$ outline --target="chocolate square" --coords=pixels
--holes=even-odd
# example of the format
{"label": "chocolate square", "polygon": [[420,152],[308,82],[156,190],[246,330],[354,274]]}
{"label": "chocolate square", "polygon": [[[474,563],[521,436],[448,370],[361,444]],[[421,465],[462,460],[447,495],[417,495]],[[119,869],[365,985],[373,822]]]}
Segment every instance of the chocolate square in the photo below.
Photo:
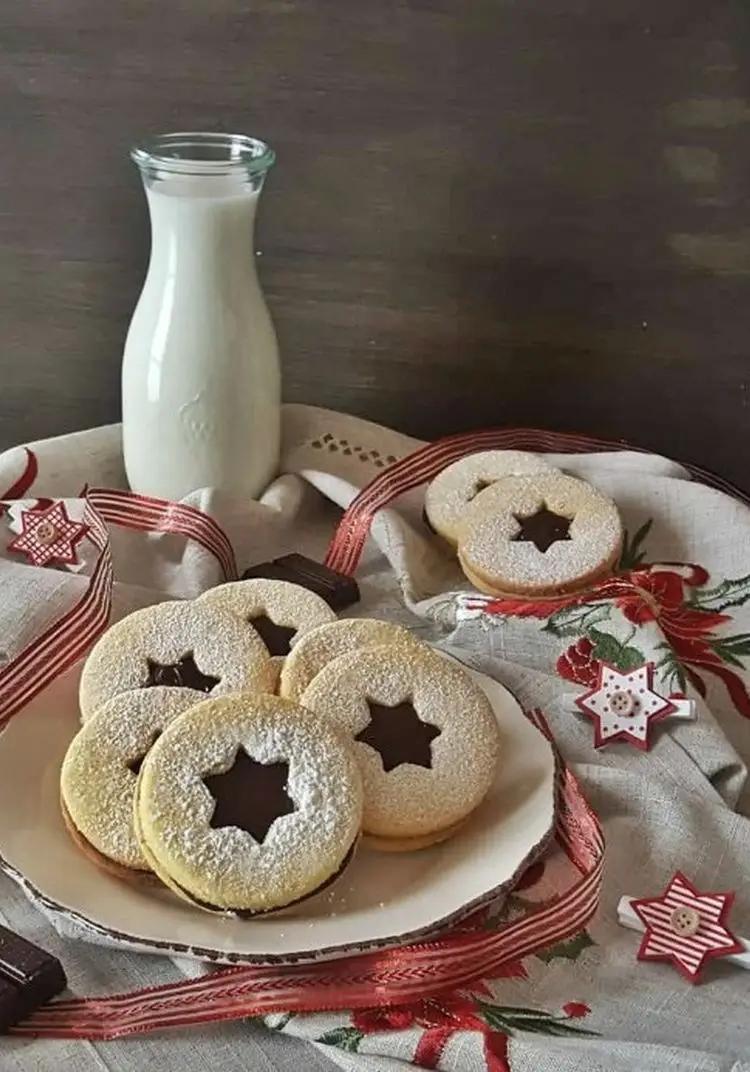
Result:
{"label": "chocolate square", "polygon": [[67,981],[60,962],[54,957],[30,942],[0,925],[0,1032],[27,1017],[37,1008],[65,989]]}
{"label": "chocolate square", "polygon": [[334,611],[340,611],[359,601],[360,595],[358,585],[354,579],[331,569],[301,554],[293,553],[246,569],[242,575],[243,579],[261,578],[276,580],[284,580],[305,587],[322,597]]}

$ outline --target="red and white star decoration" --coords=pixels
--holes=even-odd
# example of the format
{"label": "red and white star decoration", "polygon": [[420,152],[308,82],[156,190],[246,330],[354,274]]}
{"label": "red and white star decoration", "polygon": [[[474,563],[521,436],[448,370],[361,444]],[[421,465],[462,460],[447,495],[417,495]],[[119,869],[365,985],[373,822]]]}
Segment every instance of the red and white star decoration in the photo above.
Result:
{"label": "red and white star decoration", "polygon": [[693,703],[689,700],[664,697],[653,689],[654,663],[646,663],[626,673],[601,662],[597,686],[584,695],[575,699],[576,704],[585,715],[595,722],[595,747],[599,748],[615,741],[625,741],[644,751],[649,749],[649,732],[652,724],[670,715],[679,714],[684,718],[693,717]]}
{"label": "red and white star decoration", "polygon": [[57,562],[75,566],[80,563],[76,553],[76,546],[88,531],[88,525],[71,519],[62,500],[42,509],[36,508],[20,509],[13,520],[20,524],[20,532],[7,545],[7,550],[21,552],[34,566],[44,566],[52,562]]}
{"label": "red and white star decoration", "polygon": [[706,962],[710,959],[745,952],[745,945],[727,927],[726,920],[735,896],[733,892],[711,893],[698,891],[682,872],[677,871],[662,896],[651,898],[632,899],[629,904],[647,929],[637,954],[639,960],[657,960],[671,962],[680,973],[692,983],[696,982]]}

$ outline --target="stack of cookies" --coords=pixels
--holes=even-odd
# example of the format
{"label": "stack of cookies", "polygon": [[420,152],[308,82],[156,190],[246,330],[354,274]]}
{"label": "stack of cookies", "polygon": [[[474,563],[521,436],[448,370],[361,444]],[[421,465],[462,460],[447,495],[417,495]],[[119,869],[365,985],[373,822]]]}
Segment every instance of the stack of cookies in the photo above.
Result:
{"label": "stack of cookies", "polygon": [[623,537],[622,523],[615,502],[591,484],[563,473],[535,454],[517,451],[486,451],[467,456],[444,469],[426,490],[425,519],[430,528],[454,549],[466,578],[479,590],[493,596],[522,596],[530,599],[551,597],[583,590],[609,574],[620,556]]}
{"label": "stack of cookies", "polygon": [[61,805],[67,828],[80,849],[98,865],[124,879],[160,882],[189,903],[208,911],[251,916],[281,910],[315,894],[335,880],[349,864],[361,838],[377,849],[403,851],[423,848],[452,836],[481,802],[493,782],[499,747],[497,723],[486,695],[457,663],[436,654],[400,626],[371,619],[338,620],[328,605],[308,589],[281,580],[253,579],[216,587],[195,601],[167,602],[140,610],[114,625],[91,650],[79,682],[82,728],[71,743],[61,771]]}

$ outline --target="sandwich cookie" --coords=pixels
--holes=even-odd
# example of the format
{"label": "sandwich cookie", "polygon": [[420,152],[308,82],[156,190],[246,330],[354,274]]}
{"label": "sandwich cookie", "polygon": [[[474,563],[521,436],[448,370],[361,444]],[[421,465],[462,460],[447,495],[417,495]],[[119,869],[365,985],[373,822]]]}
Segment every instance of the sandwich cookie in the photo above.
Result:
{"label": "sandwich cookie", "polygon": [[153,875],[136,839],[133,817],[134,797],[138,773],[148,751],[171,721],[205,698],[202,693],[182,688],[156,687],[124,693],[110,700],[86,721],[69,746],[61,771],[61,806],[67,829],[80,849],[98,865],[122,878],[131,880]]}
{"label": "sandwich cookie", "polygon": [[303,695],[303,706],[342,726],[354,743],[363,778],[364,792],[363,832],[374,847],[402,850],[421,848],[449,838],[484,798],[494,779],[500,746],[497,722],[487,696],[459,665],[416,645],[393,645],[353,651],[329,663],[314,679]]}
{"label": "sandwich cookie", "polygon": [[289,702],[273,696],[240,695],[207,700],[187,712],[161,735],[142,765],[136,789],[135,820],[141,846],[155,873],[179,896],[208,911],[251,916],[288,907],[323,889],[342,873],[351,858],[360,829],[362,809],[362,783],[354,751],[340,730]]}
{"label": "sandwich cookie", "polygon": [[622,524],[616,505],[609,497],[586,482],[560,473],[536,476],[505,478],[480,493],[468,509],[459,529],[458,558],[465,575],[479,590],[492,595],[510,594],[531,597],[547,597],[579,590],[608,574],[619,558],[623,536]]}

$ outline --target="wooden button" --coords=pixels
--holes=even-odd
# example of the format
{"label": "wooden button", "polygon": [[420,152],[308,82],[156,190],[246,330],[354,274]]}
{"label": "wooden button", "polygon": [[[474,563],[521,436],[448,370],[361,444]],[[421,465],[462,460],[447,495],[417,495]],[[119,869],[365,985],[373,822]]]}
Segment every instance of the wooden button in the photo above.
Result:
{"label": "wooden button", "polygon": [[41,523],[35,528],[34,535],[37,541],[43,545],[48,545],[54,542],[58,534],[54,525],[49,520]]}
{"label": "wooden button", "polygon": [[632,714],[634,709],[634,703],[633,698],[630,692],[625,690],[618,690],[613,692],[609,699],[609,706],[612,713],[621,716],[628,716]]}
{"label": "wooden button", "polygon": [[695,909],[685,906],[681,906],[673,910],[670,920],[670,926],[675,933],[682,937],[689,937],[693,935],[698,931],[701,922],[701,918],[699,914]]}

